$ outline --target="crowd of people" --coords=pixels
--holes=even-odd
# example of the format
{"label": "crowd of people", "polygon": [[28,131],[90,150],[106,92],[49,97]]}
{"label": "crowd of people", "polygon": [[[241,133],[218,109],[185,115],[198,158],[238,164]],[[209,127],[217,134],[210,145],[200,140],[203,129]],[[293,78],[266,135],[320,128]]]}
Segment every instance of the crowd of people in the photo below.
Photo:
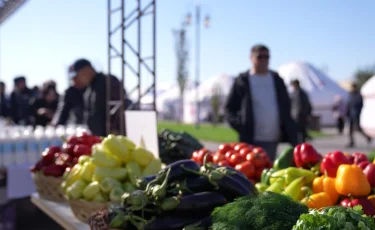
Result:
{"label": "crowd of people", "polygon": [[[0,82],[0,117],[11,123],[18,125],[46,126],[49,125],[66,125],[69,119],[73,119],[73,122],[77,124],[86,124],[94,135],[106,136],[106,104],[106,75],[96,71],[89,61],[85,59],[79,59],[70,66],[68,72],[71,82],[70,86],[66,89],[64,95],[60,96],[56,89],[56,82],[51,80],[46,82],[40,87],[36,86],[32,89],[28,87],[26,77],[22,76],[14,78],[14,88],[10,95],[6,95],[6,86],[4,82]],[[110,96],[112,100],[120,100],[120,82],[115,76],[110,76],[111,86]],[[112,127],[115,129],[110,132],[117,132],[119,119],[115,119],[120,115],[117,111],[111,118]],[[129,108],[132,103],[128,98],[124,103],[124,108]]]}
{"label": "crowd of people", "polygon": [[[227,99],[225,106],[225,116],[229,124],[239,134],[239,141],[255,145],[264,148],[273,161],[275,157],[278,143],[283,142],[288,142],[294,146],[310,138],[307,131],[313,112],[313,108],[311,104],[307,93],[302,89],[298,80],[290,81],[293,91],[289,93],[285,83],[278,73],[269,69],[270,51],[265,45],[258,44],[252,47],[250,54],[251,69],[245,71],[236,77]],[[349,120],[349,142],[347,147],[355,147],[353,132],[357,130],[366,138],[370,144],[371,138],[363,132],[360,126],[360,116],[363,105],[362,97],[356,84],[353,84],[347,102],[344,102],[343,98],[338,97],[335,104],[332,109],[337,122],[339,133],[343,132],[345,120]]]}

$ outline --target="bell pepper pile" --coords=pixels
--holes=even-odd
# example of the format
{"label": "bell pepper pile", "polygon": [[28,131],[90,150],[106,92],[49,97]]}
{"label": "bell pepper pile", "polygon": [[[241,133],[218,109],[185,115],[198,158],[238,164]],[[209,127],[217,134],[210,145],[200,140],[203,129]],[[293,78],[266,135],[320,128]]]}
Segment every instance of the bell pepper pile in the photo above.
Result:
{"label": "bell pepper pile", "polygon": [[101,138],[97,136],[91,135],[85,132],[82,132],[77,135],[69,137],[62,146],[52,146],[48,148],[43,151],[41,159],[30,169],[31,172],[36,173],[42,173],[47,176],[59,177],[63,176],[65,171],[70,171],[71,167],[72,167],[78,163],[78,159],[80,156],[91,155],[91,147],[95,144],[101,142]]}
{"label": "bell pepper pile", "polygon": [[155,158],[153,154],[142,146],[136,146],[131,140],[126,137],[122,136],[109,135],[103,139],[101,143],[94,144],[91,148],[91,156],[83,155],[79,157],[78,162],[72,169],[65,172],[61,186],[68,198],[73,200],[82,199],[90,201],[104,202],[109,201],[119,203],[122,195],[126,192],[131,192],[137,189],[137,180],[145,176],[153,175],[161,169],[161,163],[160,159]]}
{"label": "bell pepper pile", "polygon": [[204,148],[198,151],[193,152],[191,159],[200,164],[203,164],[204,158],[206,155],[206,161],[211,162],[217,165],[222,166],[229,166],[234,168],[242,173],[249,179],[255,183],[260,182],[262,173],[265,168],[271,168],[272,164],[266,152],[262,148],[253,146],[245,143],[233,143],[231,144],[221,144],[216,152],[212,152]]}
{"label": "bell pepper pile", "polygon": [[318,209],[331,206],[339,205],[345,207],[353,207],[357,205],[361,205],[364,213],[371,216],[375,216],[375,194],[372,192],[375,187],[375,161],[370,163],[365,153],[357,153],[349,154],[338,151],[334,151],[322,156],[315,150],[313,146],[307,143],[303,143],[293,148],[288,148],[275,160],[273,168],[265,169],[262,174],[260,182],[255,185],[259,192],[269,191],[284,194],[289,196],[293,199],[301,202],[305,204],[310,208]]}

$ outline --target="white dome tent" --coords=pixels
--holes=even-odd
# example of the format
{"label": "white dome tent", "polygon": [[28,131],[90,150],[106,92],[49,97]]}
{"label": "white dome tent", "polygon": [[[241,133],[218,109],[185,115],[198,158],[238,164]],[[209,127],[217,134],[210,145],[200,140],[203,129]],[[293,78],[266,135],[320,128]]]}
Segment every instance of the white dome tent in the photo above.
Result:
{"label": "white dome tent", "polygon": [[[208,116],[212,109],[211,100],[212,96],[216,93],[215,90],[219,90],[221,97],[220,96],[221,106],[222,106],[221,110],[223,109],[224,103],[233,83],[234,77],[224,73],[224,74],[217,75],[201,83],[198,87],[199,92],[200,112],[200,120],[205,120]],[[192,123],[196,122],[197,117],[196,116],[196,92],[194,88],[187,93],[184,104],[184,123]]]}
{"label": "white dome tent", "polygon": [[361,116],[361,126],[365,132],[369,135],[373,137],[375,137],[375,118],[374,120],[375,114],[375,75],[372,77],[362,86],[361,93],[363,97],[364,103]]}
{"label": "white dome tent", "polygon": [[333,117],[332,110],[335,95],[340,95],[346,99],[347,97],[347,92],[322,72],[320,71],[310,64],[305,62],[290,62],[279,67],[278,71],[283,80],[290,90],[290,82],[295,79],[299,79],[301,86],[308,94],[314,110],[313,113],[316,115],[320,116],[320,121],[321,125],[326,126],[330,126],[335,124],[335,121]]}

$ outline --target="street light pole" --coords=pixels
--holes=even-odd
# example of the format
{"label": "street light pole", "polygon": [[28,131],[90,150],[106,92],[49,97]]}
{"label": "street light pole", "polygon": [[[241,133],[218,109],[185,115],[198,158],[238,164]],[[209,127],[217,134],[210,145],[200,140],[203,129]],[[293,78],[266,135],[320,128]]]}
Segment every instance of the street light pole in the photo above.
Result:
{"label": "street light pole", "polygon": [[195,89],[196,109],[196,122],[195,126],[198,130],[200,126],[200,102],[199,95],[200,75],[200,41],[201,17],[201,8],[199,3],[197,3],[196,6],[196,49],[195,76]]}

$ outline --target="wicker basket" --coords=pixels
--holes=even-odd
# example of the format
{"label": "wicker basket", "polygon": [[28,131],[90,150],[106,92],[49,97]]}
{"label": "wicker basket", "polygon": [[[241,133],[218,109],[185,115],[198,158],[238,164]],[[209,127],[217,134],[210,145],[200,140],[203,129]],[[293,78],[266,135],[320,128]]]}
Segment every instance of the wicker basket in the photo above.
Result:
{"label": "wicker basket", "polygon": [[109,229],[108,226],[108,215],[107,217],[108,211],[106,210],[102,211],[99,211],[92,214],[89,219],[88,223],[90,227],[91,230],[120,230],[118,229]]}
{"label": "wicker basket", "polygon": [[105,203],[99,202],[95,202],[83,200],[82,199],[80,200],[67,200],[67,201],[70,206],[73,213],[76,217],[76,218],[85,223],[88,223],[90,216],[96,212],[100,211],[107,210],[107,206],[111,204],[109,202]]}
{"label": "wicker basket", "polygon": [[32,176],[33,179],[36,187],[36,189],[39,194],[41,198],[53,201],[58,201],[56,202],[64,201],[64,195],[60,185],[63,180],[62,177],[45,176],[44,174],[40,173],[33,173]]}

